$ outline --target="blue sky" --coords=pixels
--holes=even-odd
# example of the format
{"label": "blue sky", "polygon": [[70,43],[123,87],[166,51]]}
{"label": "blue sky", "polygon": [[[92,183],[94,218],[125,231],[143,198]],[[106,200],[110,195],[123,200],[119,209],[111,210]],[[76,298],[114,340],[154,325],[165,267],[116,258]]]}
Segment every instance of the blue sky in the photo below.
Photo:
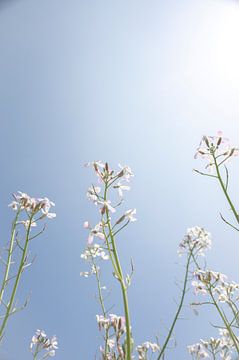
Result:
{"label": "blue sky", "polygon": [[[131,190],[125,201],[125,208],[137,207],[137,220],[122,235],[119,246],[125,269],[129,267],[131,254],[135,264],[135,276],[129,295],[136,343],[152,339],[158,334],[164,334],[175,310],[175,301],[179,295],[174,278],[180,278],[182,269],[177,263],[177,247],[187,227],[202,225],[212,233],[214,241],[213,249],[207,257],[210,267],[222,271],[238,281],[237,255],[239,248],[238,238],[219,220],[219,210],[228,215],[228,207],[218,187],[211,180],[194,175],[191,169],[204,166],[200,161],[195,162],[193,155],[202,135],[222,130],[236,145],[238,141],[239,47],[239,3],[227,0],[109,1],[54,0],[48,1],[13,0],[0,2],[0,145],[1,185],[0,189],[1,243],[5,243],[11,226],[12,212],[7,206],[14,191],[21,190],[35,196],[47,196],[56,203],[57,218],[49,223],[43,236],[32,243],[31,253],[38,256],[30,271],[25,273],[18,296],[20,302],[30,293],[31,299],[28,309],[11,318],[1,353],[1,360],[23,360],[32,359],[27,347],[36,328],[44,328],[49,335],[56,334],[59,339],[58,359],[93,359],[98,335],[95,317],[99,310],[94,298],[95,287],[93,281],[80,278],[80,272],[86,268],[80,257],[86,241],[86,234],[82,227],[83,220],[97,221],[95,209],[86,199],[85,192],[93,180],[92,174],[82,166],[85,162],[96,159],[106,160],[115,167],[120,162],[131,166],[135,174]],[[186,345],[213,334],[208,321],[208,311],[202,309],[197,318],[185,307],[183,317],[176,328],[177,348],[168,353],[167,360],[187,359]],[[230,192],[237,194],[238,172],[238,158],[229,166],[234,176]],[[112,303],[118,304],[117,293],[112,293]],[[120,313],[121,307],[116,306],[114,311]],[[106,275],[106,282],[112,278]]]}

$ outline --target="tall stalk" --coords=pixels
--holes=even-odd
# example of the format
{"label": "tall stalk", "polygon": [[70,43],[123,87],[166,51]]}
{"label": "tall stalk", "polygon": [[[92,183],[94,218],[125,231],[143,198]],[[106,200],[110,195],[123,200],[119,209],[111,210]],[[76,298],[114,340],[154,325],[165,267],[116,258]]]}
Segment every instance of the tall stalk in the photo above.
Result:
{"label": "tall stalk", "polygon": [[27,228],[25,240],[24,245],[22,249],[22,255],[20,261],[20,262],[15,280],[11,294],[9,302],[7,305],[7,309],[2,322],[0,329],[0,339],[2,338],[4,330],[7,324],[12,308],[16,294],[19,283],[23,270],[24,266],[26,262],[26,258],[29,241],[29,236],[32,223],[32,221],[34,214],[32,214],[29,219],[28,227]]}
{"label": "tall stalk", "polygon": [[[114,235],[112,229],[109,213],[109,211],[106,207],[105,211],[106,217],[106,223],[109,233],[110,245],[112,245],[112,249],[108,247],[109,254],[113,253],[113,258],[111,255],[110,258],[117,277],[120,283],[123,301],[125,317],[126,327],[126,358],[127,360],[131,360],[131,355],[132,351],[131,346],[131,327],[129,310],[128,299],[127,288],[125,282],[123,273],[119,257],[116,244]],[[107,201],[107,192],[108,188],[107,181],[105,185],[104,196],[104,201]]]}

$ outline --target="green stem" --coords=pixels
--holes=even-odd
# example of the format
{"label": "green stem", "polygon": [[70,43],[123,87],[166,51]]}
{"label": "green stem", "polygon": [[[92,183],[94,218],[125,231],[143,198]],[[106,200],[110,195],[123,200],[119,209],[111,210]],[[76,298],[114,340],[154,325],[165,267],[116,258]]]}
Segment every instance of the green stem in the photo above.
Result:
{"label": "green stem", "polygon": [[22,253],[22,255],[18,270],[15,281],[10,299],[10,300],[7,306],[7,310],[3,320],[2,324],[0,328],[0,338],[2,338],[3,334],[5,328],[10,315],[13,304],[17,290],[20,279],[26,259],[27,249],[28,247],[30,230],[33,217],[34,214],[33,213],[30,217],[29,224],[27,230],[25,242]]}
{"label": "green stem", "polygon": [[[100,278],[99,272],[96,264],[95,263],[93,256],[91,256],[91,260],[93,265],[95,269],[95,273],[97,282],[98,293],[98,297],[101,307],[102,313],[106,319],[107,313],[105,309],[104,301],[102,293]],[[108,348],[107,343],[109,336],[109,331],[110,330],[106,329],[105,344],[105,350],[104,355],[106,360],[107,356]]]}
{"label": "green stem", "polygon": [[9,274],[12,261],[12,256],[14,244],[16,228],[18,218],[21,210],[20,211],[20,207],[17,211],[17,213],[13,222],[12,228],[11,237],[8,250],[8,256],[5,271],[3,279],[2,284],[0,291],[0,305],[2,303],[5,288],[7,283],[9,279]]}
{"label": "green stem", "polygon": [[[111,242],[113,252],[114,260],[113,266],[116,267],[117,271],[117,275],[119,279],[121,285],[121,289],[123,298],[124,310],[125,314],[126,330],[126,360],[131,360],[131,331],[130,318],[128,301],[127,290],[124,279],[123,273],[120,262],[116,246],[112,229],[109,214],[107,207],[106,208],[106,223],[108,227],[109,233],[109,235]],[[104,197],[105,202],[107,199],[107,191],[108,187],[106,182],[105,188]]]}
{"label": "green stem", "polygon": [[225,186],[223,181],[221,175],[219,168],[219,164],[218,166],[217,161],[215,155],[213,155],[214,162],[216,169],[217,176],[221,187],[226,198],[229,204],[237,222],[239,225],[239,220],[237,212],[234,205],[233,204],[231,200],[229,195],[228,194],[226,186]]}
{"label": "green stem", "polygon": [[190,262],[192,255],[192,251],[189,252],[191,253],[189,253],[186,265],[186,269],[183,286],[181,299],[179,304],[178,309],[175,316],[169,331],[168,334],[168,335],[163,345],[158,357],[158,360],[163,356],[168,343],[170,339],[174,328],[177,321],[182,308],[186,292],[186,290],[188,279],[189,270]]}
{"label": "green stem", "polygon": [[210,288],[208,286],[209,293],[218,312],[228,332],[236,348],[238,355],[239,353],[239,348],[238,339],[236,342],[236,336],[232,330],[226,318],[223,314],[214,297]]}
{"label": "green stem", "polygon": [[[237,339],[234,333],[231,329],[231,327],[226,318],[223,314],[215,299],[211,290],[211,286],[206,285],[208,291],[210,295],[213,302],[213,304],[216,308],[227,330],[237,350],[237,351],[239,355],[239,345],[237,341],[235,340]],[[202,270],[201,269],[194,255],[192,257],[196,266],[198,270]]]}

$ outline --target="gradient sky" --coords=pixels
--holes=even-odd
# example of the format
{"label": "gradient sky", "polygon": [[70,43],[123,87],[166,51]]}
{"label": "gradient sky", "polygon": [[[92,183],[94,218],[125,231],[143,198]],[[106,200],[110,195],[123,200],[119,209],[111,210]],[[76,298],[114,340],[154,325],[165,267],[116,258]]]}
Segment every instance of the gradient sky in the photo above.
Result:
{"label": "gradient sky", "polygon": [[[165,333],[174,314],[179,293],[174,281],[182,276],[182,267],[178,265],[177,247],[187,228],[196,225],[203,226],[213,234],[213,248],[207,257],[209,267],[226,273],[235,280],[239,281],[238,260],[239,242],[235,234],[220,221],[219,211],[230,217],[227,205],[217,185],[209,179],[198,176],[192,172],[193,167],[203,168],[203,162],[192,159],[202,134],[213,134],[218,130],[223,130],[233,143],[238,144],[239,124],[239,1],[221,0],[123,0],[119,1],[73,0],[18,0],[0,1],[0,147],[1,185],[0,189],[1,245],[8,239],[13,213],[7,206],[13,192],[20,190],[35,196],[47,196],[56,203],[57,218],[49,223],[44,234],[31,244],[31,253],[38,256],[31,269],[24,274],[18,296],[20,303],[31,293],[30,303],[27,309],[11,318],[0,356],[2,360],[30,360],[29,341],[37,328],[43,328],[50,335],[56,334],[60,340],[56,360],[93,360],[98,340],[98,334],[95,316],[100,311],[94,297],[95,285],[93,280],[80,278],[80,272],[86,268],[80,257],[87,236],[82,227],[83,220],[98,221],[95,207],[86,199],[85,192],[94,179],[92,173],[83,167],[84,162],[96,159],[107,160],[114,168],[119,162],[131,166],[135,174],[131,191],[126,197],[124,208],[136,207],[138,221],[130,225],[120,239],[119,247],[125,270],[129,269],[131,254],[135,264],[135,276],[129,295],[136,344]],[[208,319],[217,323],[217,317],[202,308],[198,318],[186,306],[175,330],[177,348],[167,352],[166,360],[189,360],[185,346],[217,333],[210,327]],[[237,199],[239,159],[235,159],[229,168],[234,175],[230,189]],[[113,312],[120,313],[118,294],[112,291],[111,302],[117,304]],[[188,296],[186,305],[195,299]],[[106,286],[111,278],[106,275]]]}

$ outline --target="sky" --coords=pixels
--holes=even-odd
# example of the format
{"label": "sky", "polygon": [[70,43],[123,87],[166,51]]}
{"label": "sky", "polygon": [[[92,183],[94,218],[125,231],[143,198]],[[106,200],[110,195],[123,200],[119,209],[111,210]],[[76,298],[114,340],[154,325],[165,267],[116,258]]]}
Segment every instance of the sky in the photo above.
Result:
{"label": "sky", "polygon": [[[131,191],[127,193],[122,209],[136,208],[138,221],[130,225],[121,236],[118,245],[125,273],[129,271],[131,255],[134,260],[135,272],[129,295],[133,330],[136,344],[165,335],[175,311],[180,292],[174,281],[182,278],[182,269],[177,254],[177,248],[187,228],[196,225],[202,226],[212,233],[213,247],[206,257],[210,267],[227,274],[235,281],[239,280],[237,255],[239,250],[238,236],[221,222],[219,212],[230,218],[230,211],[217,184],[211,179],[198,176],[191,170],[196,167],[203,169],[204,163],[193,158],[202,135],[212,135],[221,129],[233,144],[238,144],[239,122],[239,44],[239,2],[230,0],[123,0],[119,1],[45,0],[18,0],[0,1],[0,151],[1,181],[0,192],[1,246],[5,244],[9,236],[13,214],[7,206],[11,200],[11,194],[19,190],[34,196],[47,196],[56,203],[57,218],[48,222],[46,232],[31,244],[31,254],[37,256],[34,264],[23,275],[18,294],[19,304],[30,294],[30,302],[27,308],[10,319],[0,354],[2,360],[30,360],[29,343],[36,328],[44,329],[49,336],[56,334],[60,342],[56,359],[93,359],[100,340],[95,317],[100,311],[94,296],[96,288],[93,280],[79,277],[85,266],[80,256],[86,244],[87,235],[81,224],[86,220],[97,222],[97,210],[87,199],[85,193],[94,179],[94,174],[83,166],[84,162],[101,159],[116,168],[119,163],[130,165],[135,175]],[[167,351],[166,360],[185,360],[190,358],[186,349],[187,345],[217,334],[208,321],[218,322],[217,316],[202,308],[197,318],[188,305],[195,300],[192,294],[187,297],[181,318],[175,329],[176,348]],[[111,290],[110,300],[117,314],[122,310],[118,293],[107,266],[104,281]],[[237,205],[238,159],[234,159],[229,168],[232,175],[230,190]]]}

